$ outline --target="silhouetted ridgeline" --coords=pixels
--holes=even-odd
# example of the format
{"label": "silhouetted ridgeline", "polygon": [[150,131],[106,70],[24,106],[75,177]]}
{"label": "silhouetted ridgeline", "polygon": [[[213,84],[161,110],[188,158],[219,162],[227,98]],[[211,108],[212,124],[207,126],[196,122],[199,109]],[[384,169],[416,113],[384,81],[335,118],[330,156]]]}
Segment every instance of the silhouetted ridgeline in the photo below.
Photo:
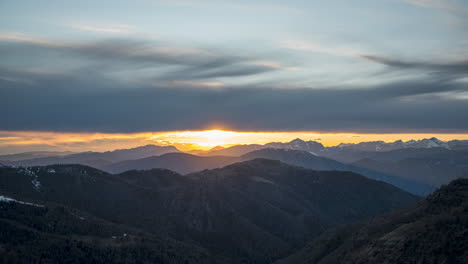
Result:
{"label": "silhouetted ridgeline", "polygon": [[[47,254],[47,263],[59,263],[63,252],[68,252],[69,258],[87,256],[96,263],[136,261],[159,262],[169,256],[165,263],[258,263],[270,263],[297,250],[329,228],[370,218],[415,204],[419,198],[386,183],[375,181],[351,172],[329,171],[314,171],[271,160],[257,159],[235,164],[220,169],[209,170],[183,176],[169,170],[132,171],[115,175],[81,165],[61,165],[26,168],[0,168],[0,194],[22,201],[43,205],[43,207],[7,202],[8,214],[2,215],[4,233],[2,245],[5,255],[28,262],[42,258],[40,252]],[[87,221],[92,226],[87,229],[82,221]],[[22,244],[16,241],[23,236]]]}
{"label": "silhouetted ridgeline", "polygon": [[357,144],[341,144],[335,147],[325,147],[316,141],[305,141],[298,139],[285,143],[273,142],[262,145],[255,144],[247,145],[238,145],[226,148],[217,147],[207,151],[191,151],[191,153],[180,153],[178,149],[172,146],[160,146],[150,145],[129,149],[123,149],[105,152],[86,152],[69,154],[65,152],[32,152],[0,156],[0,163],[15,166],[40,166],[58,164],[80,164],[89,166],[113,173],[119,173],[127,170],[138,169],[166,168],[182,174],[190,173],[206,169],[219,168],[237,162],[258,158],[276,159],[292,165],[302,166],[313,170],[339,170],[352,171],[374,179],[381,180],[418,195],[425,196],[441,185],[468,174],[468,141],[455,140],[447,142],[432,138],[415,141],[386,143],[382,141],[364,142]]}

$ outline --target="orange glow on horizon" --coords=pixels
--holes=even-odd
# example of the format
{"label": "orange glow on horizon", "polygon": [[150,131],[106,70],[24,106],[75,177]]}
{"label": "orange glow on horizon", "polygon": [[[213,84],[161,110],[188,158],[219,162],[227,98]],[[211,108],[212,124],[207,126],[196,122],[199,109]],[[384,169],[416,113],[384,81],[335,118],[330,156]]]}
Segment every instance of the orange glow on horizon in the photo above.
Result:
{"label": "orange glow on horizon", "polygon": [[382,141],[389,142],[399,140],[407,141],[435,137],[445,141],[456,139],[468,140],[468,134],[451,134],[411,133],[389,134],[339,133],[324,133],[308,131],[300,132],[239,132],[214,129],[215,130],[193,131],[151,132],[122,134],[102,133],[73,133],[18,131],[0,131],[0,154],[14,153],[43,150],[48,151],[105,151],[123,148],[130,148],[149,144],[162,145],[173,145],[182,151],[195,150],[207,150],[217,146],[226,147],[239,144],[264,144],[270,142],[288,142],[296,138],[300,138],[304,140],[313,140],[321,143],[325,146],[333,146],[343,143],[357,143],[365,141]]}

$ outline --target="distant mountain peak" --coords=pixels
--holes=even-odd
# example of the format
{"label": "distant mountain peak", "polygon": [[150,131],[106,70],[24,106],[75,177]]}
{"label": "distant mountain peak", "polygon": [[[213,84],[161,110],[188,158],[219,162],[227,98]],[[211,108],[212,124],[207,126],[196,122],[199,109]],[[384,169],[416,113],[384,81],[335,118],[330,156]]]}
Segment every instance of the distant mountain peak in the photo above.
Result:
{"label": "distant mountain peak", "polygon": [[299,138],[297,138],[293,140],[288,143],[305,143],[305,141]]}
{"label": "distant mountain peak", "polygon": [[222,150],[226,148],[222,146],[217,145],[219,146],[216,146],[210,149],[209,151],[211,151]]}
{"label": "distant mountain peak", "polygon": [[317,153],[326,148],[320,143],[315,141],[305,141],[299,138],[297,138],[287,143],[274,142],[263,145],[266,148],[280,148],[285,149],[302,150],[304,151]]}
{"label": "distant mountain peak", "polygon": [[162,147],[166,147],[164,146],[160,146],[153,144],[148,144],[143,146],[132,148],[135,149],[145,149],[149,148]]}
{"label": "distant mountain peak", "polygon": [[270,148],[266,148],[258,150],[253,151],[242,155],[242,157],[246,157],[259,154],[272,153],[287,153],[292,152],[300,154],[310,155],[314,156],[314,155],[307,151],[291,149],[281,148],[276,148],[268,147]]}
{"label": "distant mountain peak", "polygon": [[147,144],[147,145],[135,147],[136,148],[122,149],[117,149],[111,152],[122,151],[127,151],[144,150],[161,149],[173,149],[177,151],[180,151],[174,146],[170,145],[164,146],[152,144]]}

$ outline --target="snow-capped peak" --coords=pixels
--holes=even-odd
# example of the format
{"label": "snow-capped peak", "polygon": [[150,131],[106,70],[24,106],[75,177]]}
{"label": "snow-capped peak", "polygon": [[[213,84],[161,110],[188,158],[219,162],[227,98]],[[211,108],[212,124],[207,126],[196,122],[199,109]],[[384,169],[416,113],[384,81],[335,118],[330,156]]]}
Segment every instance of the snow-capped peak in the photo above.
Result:
{"label": "snow-capped peak", "polygon": [[398,149],[411,148],[443,148],[450,149],[449,142],[444,142],[434,137],[429,139],[415,140],[410,140],[405,142],[401,140],[393,141],[395,142],[386,143],[382,141],[366,142],[362,142],[357,144],[347,143],[342,143],[336,147],[343,148],[349,148],[358,150],[369,151],[389,151]]}

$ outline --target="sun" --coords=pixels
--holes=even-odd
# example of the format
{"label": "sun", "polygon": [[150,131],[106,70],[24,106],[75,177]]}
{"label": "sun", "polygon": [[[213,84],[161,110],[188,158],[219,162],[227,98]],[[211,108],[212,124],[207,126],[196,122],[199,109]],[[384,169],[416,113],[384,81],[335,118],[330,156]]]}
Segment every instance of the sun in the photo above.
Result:
{"label": "sun", "polygon": [[217,130],[192,131],[188,131],[178,132],[169,136],[175,139],[182,140],[186,142],[194,143],[200,146],[205,148],[209,148],[217,146],[225,146],[234,144],[238,141],[239,137],[245,136],[246,133],[240,132],[229,131],[221,130],[215,129]]}
{"label": "sun", "polygon": [[221,139],[231,137],[236,134],[238,133],[236,132],[227,131],[219,130],[209,130],[205,131],[196,132],[194,133],[199,133],[199,135],[213,139]]}
{"label": "sun", "polygon": [[200,140],[199,144],[203,146],[212,147],[220,145],[224,145],[229,144],[230,140],[235,137],[236,137],[238,133],[237,132],[218,130],[208,130],[206,131],[192,132],[196,135],[193,136],[197,136],[201,139]]}
{"label": "sun", "polygon": [[162,142],[165,144],[170,144],[177,145],[178,148],[182,148],[192,150],[192,149],[207,150],[217,146],[228,147],[236,144],[243,143],[241,144],[250,143],[250,132],[239,132],[216,129],[211,130],[195,131],[179,131],[159,134],[150,136],[150,140],[157,142]]}

